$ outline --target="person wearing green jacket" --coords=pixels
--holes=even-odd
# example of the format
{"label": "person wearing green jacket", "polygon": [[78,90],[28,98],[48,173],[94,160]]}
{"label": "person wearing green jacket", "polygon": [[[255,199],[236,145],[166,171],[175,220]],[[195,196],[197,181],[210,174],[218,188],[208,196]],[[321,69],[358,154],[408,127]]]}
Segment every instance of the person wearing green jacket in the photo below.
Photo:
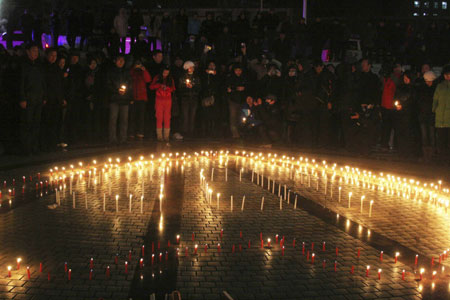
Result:
{"label": "person wearing green jacket", "polygon": [[443,68],[443,72],[442,72],[444,79],[442,82],[437,85],[436,90],[434,94],[433,101],[433,113],[435,113],[435,124],[437,136],[438,146],[438,153],[442,155],[449,155],[450,129],[450,65],[448,65]]}

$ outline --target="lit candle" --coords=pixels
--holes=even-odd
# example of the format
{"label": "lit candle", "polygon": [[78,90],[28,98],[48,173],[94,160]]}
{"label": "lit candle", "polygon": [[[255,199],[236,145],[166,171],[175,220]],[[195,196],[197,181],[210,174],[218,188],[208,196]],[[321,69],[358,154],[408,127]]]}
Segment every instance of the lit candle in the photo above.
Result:
{"label": "lit candle", "polygon": [[128,274],[128,263],[129,262],[125,261],[125,274]]}
{"label": "lit candle", "polygon": [[263,211],[264,203],[264,195],[261,200],[261,211]]}
{"label": "lit candle", "polygon": [[21,258],[17,258],[17,270],[21,269],[20,268]]}
{"label": "lit candle", "polygon": [[351,206],[351,202],[352,192],[349,192],[348,203],[348,208],[352,207]]}
{"label": "lit candle", "polygon": [[313,265],[314,263],[315,257],[315,253],[312,253],[311,257],[311,261]]}
{"label": "lit candle", "polygon": [[219,211],[220,203],[220,193],[217,193],[217,208]]}
{"label": "lit candle", "polygon": [[322,250],[325,251],[326,251],[326,244],[324,241],[323,244]]}
{"label": "lit candle", "polygon": [[93,269],[93,258],[91,258],[90,261],[90,269]]}
{"label": "lit candle", "polygon": [[119,205],[118,207],[119,194],[118,196],[117,194],[115,198],[116,200],[116,214],[118,211]]}
{"label": "lit candle", "polygon": [[241,211],[245,210],[244,209],[245,201],[245,196],[244,194],[242,202]]}
{"label": "lit candle", "polygon": [[218,253],[222,252],[221,251],[221,247],[219,242],[217,248],[218,249]]}
{"label": "lit candle", "polygon": [[421,268],[420,271],[420,280],[424,279],[423,278],[423,274],[425,270],[423,269],[425,268]]}
{"label": "lit candle", "polygon": [[70,282],[71,278],[71,274],[72,272],[70,268],[68,271],[68,279]]}
{"label": "lit candle", "polygon": [[178,244],[180,243],[180,235],[177,235],[176,238],[177,245]]}
{"label": "lit candle", "polygon": [[396,252],[395,255],[395,262],[396,264],[398,259],[399,253],[399,252]]}
{"label": "lit candle", "polygon": [[415,266],[419,265],[418,264],[418,254],[416,254],[415,259]]}
{"label": "lit candle", "polygon": [[382,269],[378,269],[378,279],[381,280],[381,275]]}
{"label": "lit candle", "polygon": [[132,194],[130,194],[129,199],[129,211],[131,214],[132,204]]}
{"label": "lit candle", "polygon": [[339,187],[338,202],[341,202],[341,193],[342,189],[339,185]]}
{"label": "lit candle", "polygon": [[380,254],[380,260],[382,263],[383,259],[383,251],[381,251]]}
{"label": "lit candle", "polygon": [[280,196],[280,200],[279,207],[280,205],[280,210],[282,210],[282,196]]}
{"label": "lit candle", "polygon": [[109,278],[110,276],[110,266],[107,266],[106,271],[106,277]]}
{"label": "lit candle", "polygon": [[369,274],[370,266],[367,266],[366,271],[366,277],[369,277]]}
{"label": "lit candle", "polygon": [[403,268],[402,273],[402,280],[405,280],[405,271]]}
{"label": "lit candle", "polygon": [[196,243],[194,249],[194,254],[197,255],[198,246]]}
{"label": "lit candle", "polygon": [[294,206],[294,210],[296,210],[297,206],[297,194],[295,197]]}
{"label": "lit candle", "polygon": [[271,240],[272,239],[268,238],[268,248],[272,247],[271,246]]}
{"label": "lit candle", "polygon": [[12,267],[10,266],[7,267],[8,273],[8,277],[11,277],[11,271]]}
{"label": "lit candle", "polygon": [[373,202],[375,201],[371,200],[370,202],[369,213],[369,217],[371,217],[372,211]]}
{"label": "lit candle", "polygon": [[232,213],[233,210],[233,195],[231,195],[230,198],[230,209]]}
{"label": "lit candle", "polygon": [[140,267],[142,270],[143,266],[143,258],[140,258]]}
{"label": "lit candle", "polygon": [[145,254],[145,245],[142,245],[141,250],[142,255],[144,258]]}

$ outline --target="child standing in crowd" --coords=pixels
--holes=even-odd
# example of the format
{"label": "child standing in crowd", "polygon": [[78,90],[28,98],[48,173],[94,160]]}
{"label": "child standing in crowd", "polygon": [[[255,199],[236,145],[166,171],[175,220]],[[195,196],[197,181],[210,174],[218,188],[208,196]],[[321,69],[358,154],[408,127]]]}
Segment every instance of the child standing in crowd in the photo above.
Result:
{"label": "child standing in crowd", "polygon": [[164,141],[169,142],[170,136],[170,124],[172,104],[172,94],[175,90],[175,86],[169,67],[165,66],[162,71],[162,73],[156,76],[149,88],[156,91],[155,107],[156,115],[156,126],[157,140],[160,142]]}

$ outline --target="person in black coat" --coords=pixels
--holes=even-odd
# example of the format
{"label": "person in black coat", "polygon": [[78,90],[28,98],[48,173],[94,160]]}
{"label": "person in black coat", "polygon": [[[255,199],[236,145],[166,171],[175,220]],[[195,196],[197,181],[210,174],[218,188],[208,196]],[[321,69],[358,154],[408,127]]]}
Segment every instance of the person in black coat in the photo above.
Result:
{"label": "person in black coat", "polygon": [[208,62],[207,68],[203,71],[201,75],[202,87],[201,97],[202,125],[202,132],[203,136],[212,136],[217,135],[216,129],[217,111],[219,105],[218,100],[219,102],[219,77],[217,73],[215,61]]}
{"label": "person in black coat", "polygon": [[229,117],[230,129],[234,140],[240,138],[238,130],[239,119],[241,106],[245,103],[245,100],[248,93],[247,89],[248,85],[246,78],[243,74],[243,69],[241,65],[237,64],[233,66],[232,73],[227,80],[226,87],[226,91],[228,99],[229,111]]}
{"label": "person in black coat", "polygon": [[194,73],[195,69],[194,63],[190,61],[186,61],[183,66],[185,73],[179,80],[178,85],[178,94],[180,98],[181,103],[181,107],[183,119],[183,126],[184,134],[192,137],[194,133],[195,121],[196,114],[202,85],[200,77]]}
{"label": "person in black coat", "polygon": [[[107,88],[109,92],[110,100],[109,131],[109,142],[114,145],[118,142],[122,144],[126,143],[128,124],[128,112],[129,104],[132,100],[132,86],[131,77],[129,71],[125,69],[125,57],[122,55],[118,55],[115,59],[115,64],[109,71],[107,75]],[[119,121],[119,136],[116,135],[118,119]]]}
{"label": "person in black coat", "polygon": [[67,98],[68,104],[68,118],[69,122],[68,125],[69,143],[72,144],[80,142],[85,135],[84,128],[84,101],[83,97],[84,85],[84,70],[82,66],[79,62],[79,51],[73,50],[70,54],[70,58],[69,65],[66,71],[68,74],[68,94]]}
{"label": "person in black coat", "polygon": [[42,117],[41,144],[41,149],[44,151],[54,150],[57,146],[61,112],[62,107],[67,104],[64,91],[63,73],[56,63],[57,59],[57,52],[55,48],[50,48],[46,50],[46,60],[44,64],[45,79],[47,92],[47,103],[43,106]]}
{"label": "person in black coat", "polygon": [[276,95],[269,95],[264,99],[263,103],[260,97],[254,104],[254,108],[253,109],[256,119],[263,123],[258,127],[258,132],[262,143],[262,147],[270,148],[272,144],[280,140],[282,125],[282,117],[281,108],[277,99]]}
{"label": "person in black coat", "polygon": [[26,56],[22,62],[21,71],[19,93],[19,104],[21,109],[20,116],[20,134],[22,145],[26,154],[35,153],[39,151],[39,137],[41,120],[42,106],[46,103],[47,92],[45,78],[45,73],[41,63],[39,61],[39,50],[37,46],[33,44],[27,46]]}

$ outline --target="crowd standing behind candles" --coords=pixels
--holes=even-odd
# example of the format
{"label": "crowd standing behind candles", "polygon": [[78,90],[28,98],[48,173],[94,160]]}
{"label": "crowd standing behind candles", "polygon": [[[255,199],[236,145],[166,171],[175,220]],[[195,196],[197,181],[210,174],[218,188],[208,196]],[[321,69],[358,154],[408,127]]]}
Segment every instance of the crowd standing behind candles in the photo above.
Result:
{"label": "crowd standing behind candles", "polygon": [[[189,15],[182,9],[175,15],[158,13],[135,7],[128,13],[125,7],[111,14],[109,22],[88,9],[82,12],[71,9],[65,19],[55,10],[51,17],[52,42],[43,46],[37,38],[43,32],[20,21],[26,44],[12,48],[12,41],[8,40],[8,50],[0,50],[0,152],[28,154],[52,151],[102,142],[115,146],[146,139],[167,143],[172,140],[207,138],[225,139],[268,147],[279,144],[307,148],[344,149],[353,153],[366,154],[373,150],[398,153],[403,157],[425,161],[449,161],[450,121],[449,24],[415,24],[411,21],[386,23],[380,20],[376,26],[372,22],[328,21],[281,18],[274,10],[258,13],[254,16],[243,10],[236,19],[207,11],[204,21],[195,13]],[[347,60],[343,41],[351,34],[359,34],[363,43],[364,58],[358,61]],[[67,38],[70,48],[59,46],[57,42],[63,19],[67,24]],[[322,50],[329,43],[332,63],[323,64]],[[20,17],[21,21],[33,19],[33,13],[26,12]],[[382,66],[377,75],[372,70],[375,61]],[[76,43],[78,27],[83,28],[80,43]],[[130,51],[125,51],[126,37],[131,38]],[[378,49],[391,54],[383,57],[374,54]],[[439,67],[441,75],[431,71],[434,66]],[[429,35],[434,39],[422,38]]]}

